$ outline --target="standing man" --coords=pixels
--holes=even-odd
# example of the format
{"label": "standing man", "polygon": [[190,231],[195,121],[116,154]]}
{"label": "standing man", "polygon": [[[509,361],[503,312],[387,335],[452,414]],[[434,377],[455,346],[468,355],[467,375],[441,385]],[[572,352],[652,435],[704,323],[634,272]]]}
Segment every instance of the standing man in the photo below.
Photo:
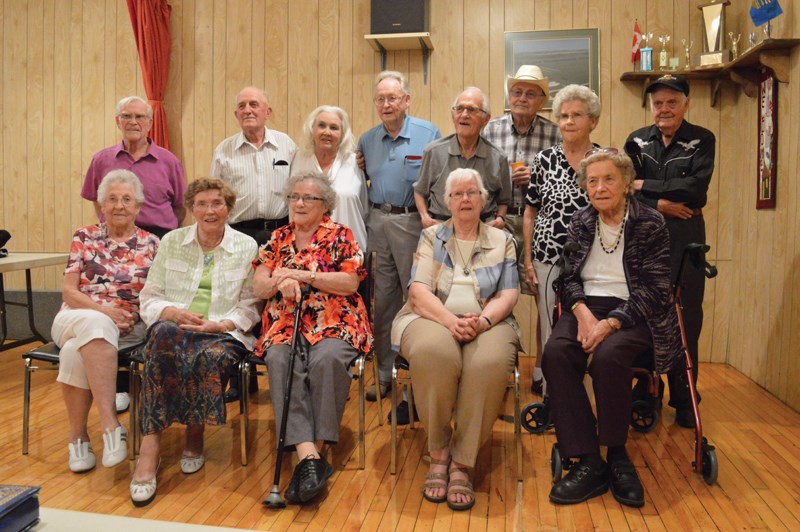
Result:
{"label": "standing man", "polygon": [[[665,217],[671,241],[671,271],[674,284],[685,247],[692,242],[705,243],[705,226],[702,210],[707,201],[707,192],[714,168],[715,136],[708,130],[685,121],[684,117],[689,107],[689,85],[684,77],[667,74],[653,81],[646,90],[650,95],[651,110],[655,125],[636,130],[628,138],[625,147],[634,162],[637,178],[634,182],[634,188],[642,201],[655,208]],[[705,281],[704,272],[687,264],[683,270],[681,290],[684,322],[687,342],[694,366],[694,380],[697,380],[698,344],[703,318],[702,306]],[[685,373],[682,369],[668,376],[670,392],[670,405],[676,409],[676,424],[693,429],[695,422]]]}
{"label": "standing man", "polygon": [[389,391],[395,355],[391,350],[390,335],[392,321],[406,299],[413,258],[422,228],[420,217],[414,202],[413,183],[417,180],[422,161],[423,150],[426,145],[442,136],[433,123],[406,115],[410,104],[410,91],[405,75],[395,71],[383,71],[377,76],[373,101],[382,123],[365,132],[359,140],[358,150],[363,156],[366,173],[370,183],[369,193],[370,209],[367,221],[369,251],[377,251],[375,329],[374,334],[379,366],[378,392],[374,386],[367,390],[366,399],[374,402],[379,394],[383,398]]}
{"label": "standing man", "polygon": [[419,211],[423,229],[451,217],[444,194],[445,182],[450,172],[458,168],[470,168],[479,172],[489,193],[485,206],[481,214],[482,221],[497,228],[504,228],[507,209],[512,197],[512,186],[507,156],[499,149],[480,135],[481,131],[491,118],[488,97],[477,87],[468,87],[455,100],[451,112],[455,133],[431,143],[424,151],[419,178],[414,185],[415,202]]}
{"label": "standing man", "polygon": [[[507,79],[507,88],[510,112],[491,120],[483,130],[483,136],[502,150],[511,164],[512,198],[506,217],[506,229],[514,235],[518,245],[518,268],[520,279],[525,279],[525,267],[522,255],[524,200],[531,177],[531,166],[537,153],[560,142],[561,136],[557,125],[537,114],[549,100],[549,79],[543,76],[541,69],[534,65],[522,65],[514,76]],[[541,394],[543,382],[541,366],[541,328],[537,320],[537,359],[532,382],[532,392]],[[519,286],[524,294],[535,295],[522,281]]]}
{"label": "standing man", "polygon": [[281,196],[284,185],[289,176],[290,163],[297,147],[287,134],[266,128],[266,123],[272,114],[267,95],[263,90],[253,87],[244,87],[237,96],[234,112],[242,131],[222,141],[215,149],[212,160],[211,175],[227,182],[237,194],[237,201],[229,220],[230,225],[235,229],[251,236],[261,245],[267,241],[272,231],[288,223],[288,209],[284,200]]}
{"label": "standing man", "polygon": [[94,155],[87,171],[80,197],[93,202],[99,221],[105,221],[101,208],[97,201],[97,190],[103,178],[110,170],[122,169],[131,171],[138,176],[144,188],[145,201],[135,221],[138,227],[161,237],[167,232],[178,227],[185,217],[186,212],[183,201],[186,184],[184,171],[180,162],[170,151],[154,144],[148,135],[153,123],[153,108],[144,100],[136,96],[129,96],[120,100],[116,107],[116,123],[122,134],[122,143],[101,150]]}

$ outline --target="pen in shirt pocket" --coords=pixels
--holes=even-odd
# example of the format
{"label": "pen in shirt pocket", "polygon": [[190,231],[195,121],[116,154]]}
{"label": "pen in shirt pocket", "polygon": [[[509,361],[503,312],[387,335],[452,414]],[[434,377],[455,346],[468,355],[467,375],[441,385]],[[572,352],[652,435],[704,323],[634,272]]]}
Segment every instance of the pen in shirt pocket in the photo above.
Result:
{"label": "pen in shirt pocket", "polygon": [[287,161],[283,160],[277,160],[273,158],[273,159],[272,163],[273,167],[278,166],[288,166],[289,164]]}
{"label": "pen in shirt pocket", "polygon": [[416,162],[421,160],[423,156],[415,155],[407,155],[403,158],[405,162]]}

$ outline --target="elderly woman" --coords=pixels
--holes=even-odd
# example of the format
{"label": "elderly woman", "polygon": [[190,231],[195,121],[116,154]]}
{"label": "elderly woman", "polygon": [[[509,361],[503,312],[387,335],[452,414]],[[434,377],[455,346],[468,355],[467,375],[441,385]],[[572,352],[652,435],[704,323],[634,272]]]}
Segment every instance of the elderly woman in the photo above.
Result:
{"label": "elderly woman", "polygon": [[[577,244],[578,250],[569,256],[573,273],[567,277],[562,301],[567,309],[557,323],[543,353],[543,370],[548,383],[558,444],[562,456],[580,460],[565,477],[555,484],[550,493],[550,501],[560,504],[577,503],[607,492],[610,483],[613,496],[623,504],[640,508],[644,503],[643,488],[625,449],[630,417],[632,366],[638,357],[655,353],[656,370],[664,373],[673,367],[682,353],[676,311],[671,303],[669,239],[664,219],[658,212],[631,197],[634,171],[629,157],[613,148],[597,148],[588,152],[580,167],[578,184],[587,191],[591,205],[575,214],[568,229],[568,242]],[[596,420],[583,383],[589,355],[593,358],[587,367],[592,379],[597,410]],[[607,446],[606,463],[600,456],[600,445]]]}
{"label": "elderly woman", "polygon": [[392,342],[409,362],[419,417],[427,432],[431,463],[423,490],[424,499],[437,503],[446,501],[453,510],[466,510],[473,506],[475,497],[467,469],[474,467],[479,448],[489,438],[520,343],[517,324],[511,312],[518,299],[518,279],[515,244],[510,234],[481,222],[480,217],[487,195],[481,175],[473,169],[456,169],[447,176],[445,195],[452,217],[443,223],[423,230],[415,257],[408,300],[395,319],[392,332]]}
{"label": "elderly woman", "polygon": [[[577,172],[585,153],[593,147],[589,136],[598,124],[601,108],[599,97],[588,87],[572,84],[558,91],[553,104],[553,115],[557,120],[563,141],[537,154],[532,168],[523,221],[523,252],[525,271],[525,283],[536,296],[539,319],[538,327],[542,349],[551,334],[551,320],[556,302],[552,282],[562,273],[558,263],[566,238],[567,228],[574,213],[588,205],[588,198],[577,182]],[[541,393],[543,384],[541,366],[542,357],[538,357],[534,371],[532,390],[536,393]]]}
{"label": "elderly woman", "polygon": [[291,169],[291,176],[297,176],[315,174],[327,177],[337,197],[337,203],[331,208],[330,219],[350,228],[363,251],[367,249],[367,234],[365,222],[368,206],[368,199],[364,173],[356,164],[355,140],[351,130],[347,113],[341,108],[327,105],[318,107],[310,114],[305,123],[301,145],[292,162]]}
{"label": "elderly woman", "polygon": [[[285,495],[287,501],[297,504],[308,502],[323,489],[333,470],[320,453],[323,443],[338,443],[340,425],[351,381],[348,369],[351,362],[360,352],[368,352],[373,342],[365,307],[357,291],[360,280],[365,278],[362,253],[349,228],[331,220],[330,214],[336,203],[336,193],[327,178],[313,174],[290,177],[284,188],[292,222],[274,232],[253,263],[256,268],[254,286],[256,296],[268,299],[262,320],[262,334],[257,343],[256,354],[265,357],[269,375],[271,400],[276,414],[277,432],[281,430],[279,413],[283,411],[295,307],[302,304],[299,345],[307,347],[307,357],[298,358],[295,362],[285,441],[286,448],[294,448],[299,461]],[[300,290],[304,288],[310,290],[304,301]]]}
{"label": "elderly woman", "polygon": [[175,421],[186,425],[184,448],[180,462],[182,471],[188,475],[197,471],[204,465],[203,438],[205,424],[222,425],[227,420],[221,380],[230,366],[239,362],[253,347],[254,339],[249,332],[258,319],[257,299],[253,296],[250,263],[257,253],[257,244],[252,238],[229,227],[226,223],[237,196],[224,181],[213,178],[202,178],[190,183],[184,202],[196,220],[196,224],[170,232],[165,236],[141,296],[143,320],[149,325],[142,378],[141,447],[140,456],[130,486],[131,499],[136,506],[146,505],[155,497],[161,433]]}
{"label": "elderly woman", "polygon": [[145,328],[139,317],[139,296],[158,247],[158,237],[134,226],[134,220],[144,200],[142,184],[132,172],[114,169],[104,177],[98,189],[98,200],[106,221],[100,224],[79,228],[74,234],[63,282],[63,304],[52,325],[52,337],[61,350],[58,379],[61,384],[70,427],[69,442],[69,468],[74,472],[85,472],[95,467],[96,461],[87,431],[87,418],[93,399],[96,404],[103,430],[103,466],[111,467],[121,463],[127,456],[127,433],[118,421],[115,408],[115,387],[118,364],[117,349],[143,342]]}

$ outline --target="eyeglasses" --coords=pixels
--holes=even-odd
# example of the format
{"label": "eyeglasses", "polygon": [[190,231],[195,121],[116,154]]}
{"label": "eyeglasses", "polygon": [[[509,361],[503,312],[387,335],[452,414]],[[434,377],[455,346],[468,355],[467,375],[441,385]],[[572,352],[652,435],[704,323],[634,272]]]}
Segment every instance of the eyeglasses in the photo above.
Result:
{"label": "eyeglasses", "polygon": [[388,97],[380,96],[373,99],[374,103],[379,106],[383,106],[385,103],[389,103],[390,105],[394,105],[401,101],[404,96],[393,95]]}
{"label": "eyeglasses", "polygon": [[287,200],[292,203],[295,203],[302,200],[303,203],[320,202],[324,200],[324,198],[317,196],[307,195],[289,194],[287,196]]}
{"label": "eyeglasses", "polygon": [[122,113],[117,116],[123,121],[130,121],[134,120],[139,123],[142,123],[150,119],[147,115],[139,114]]}
{"label": "eyeglasses", "polygon": [[480,194],[480,190],[470,190],[470,191],[450,193],[450,197],[455,199],[460,200],[466,197],[471,200]]}
{"label": "eyeglasses", "polygon": [[135,203],[135,198],[128,196],[121,197],[109,197],[105,199],[104,203],[116,206],[117,204],[121,203],[125,207],[129,207]]}
{"label": "eyeglasses", "polygon": [[593,155],[603,153],[611,155],[616,155],[620,152],[617,148],[611,147],[597,147],[599,148],[594,148],[586,152],[584,158],[587,158]]}
{"label": "eyeglasses", "polygon": [[483,109],[475,107],[458,105],[451,108],[452,112],[457,115],[459,115],[465,112],[469,115],[474,115],[478,113],[487,113]]}
{"label": "eyeglasses", "polygon": [[537,92],[533,90],[529,90],[525,91],[521,89],[514,89],[510,92],[510,96],[515,98],[519,98],[524,95],[527,99],[535,99],[542,98],[545,96],[543,92]]}
{"label": "eyeglasses", "polygon": [[571,121],[576,122],[588,116],[589,115],[585,113],[578,112],[574,113],[563,113],[559,114],[558,119],[561,121]]}
{"label": "eyeglasses", "polygon": [[194,203],[194,208],[203,211],[207,210],[210,208],[215,211],[223,208],[227,204],[221,200],[214,200],[216,201],[208,202],[202,201]]}

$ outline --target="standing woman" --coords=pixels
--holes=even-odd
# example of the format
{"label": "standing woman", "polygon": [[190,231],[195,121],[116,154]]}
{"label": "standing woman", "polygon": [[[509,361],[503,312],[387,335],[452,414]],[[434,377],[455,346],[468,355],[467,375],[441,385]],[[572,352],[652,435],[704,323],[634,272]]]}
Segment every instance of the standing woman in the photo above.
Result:
{"label": "standing woman", "polygon": [[257,253],[257,244],[252,238],[231,228],[226,223],[237,196],[224,181],[213,178],[202,178],[190,183],[184,203],[196,220],[196,224],[170,232],[165,236],[141,296],[142,319],[149,325],[142,378],[141,445],[140,457],[130,485],[131,498],[135,506],[147,505],[155,497],[161,433],[175,421],[186,425],[184,449],[180,463],[183,473],[192,474],[204,466],[203,437],[205,424],[222,425],[227,421],[222,386],[223,376],[253,348],[254,338],[249,332],[258,319],[250,263]]}
{"label": "standing woman", "polygon": [[[572,84],[560,90],[554,100],[553,109],[563,141],[539,153],[534,160],[526,201],[523,223],[523,253],[525,269],[525,283],[536,296],[541,334],[541,348],[545,345],[551,333],[551,319],[556,302],[552,283],[560,274],[560,269],[557,265],[566,241],[567,229],[573,214],[589,204],[586,192],[577,185],[577,173],[585,153],[593,148],[590,135],[597,125],[601,109],[599,97],[587,87]],[[541,356],[536,361],[532,389],[536,393],[542,393]]]}
{"label": "standing woman", "polygon": [[351,229],[362,250],[367,250],[367,234],[365,222],[368,204],[367,188],[363,171],[357,166],[355,152],[356,143],[351,130],[347,113],[341,108],[333,106],[320,106],[311,113],[306,121],[300,148],[293,159],[291,167],[291,177],[314,174],[328,177],[338,201],[330,214],[330,219]]}

